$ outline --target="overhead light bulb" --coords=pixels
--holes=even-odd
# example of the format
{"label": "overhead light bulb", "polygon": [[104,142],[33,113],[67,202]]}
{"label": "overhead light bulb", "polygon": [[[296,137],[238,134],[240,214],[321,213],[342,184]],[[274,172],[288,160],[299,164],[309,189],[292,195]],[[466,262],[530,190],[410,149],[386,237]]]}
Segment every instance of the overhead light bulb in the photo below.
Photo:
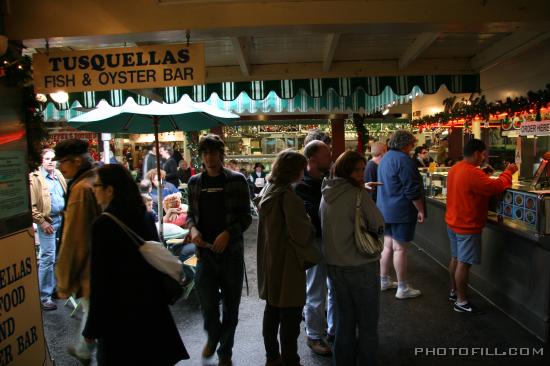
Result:
{"label": "overhead light bulb", "polygon": [[386,108],[382,113],[383,115],[387,115],[389,112],[389,108]]}
{"label": "overhead light bulb", "polygon": [[43,103],[47,102],[47,98],[46,95],[39,93],[37,94],[36,95],[36,100],[41,103]]}
{"label": "overhead light bulb", "polygon": [[62,104],[67,103],[69,98],[68,93],[64,91],[57,91],[59,92],[51,93],[50,92],[50,97],[57,103]]}

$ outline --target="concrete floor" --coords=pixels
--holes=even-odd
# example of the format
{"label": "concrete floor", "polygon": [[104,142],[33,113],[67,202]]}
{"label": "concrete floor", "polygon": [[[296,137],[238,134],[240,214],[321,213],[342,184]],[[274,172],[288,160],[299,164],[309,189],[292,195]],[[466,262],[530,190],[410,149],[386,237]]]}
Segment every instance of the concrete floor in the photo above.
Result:
{"label": "concrete floor", "polygon": [[[379,364],[386,365],[550,365],[550,348],[476,294],[471,294],[472,300],[485,311],[484,315],[470,316],[453,312],[447,297],[448,286],[447,272],[424,253],[413,246],[409,253],[409,268],[411,283],[424,292],[420,298],[404,301],[395,299],[393,292],[383,292],[381,298]],[[250,283],[249,297],[244,288],[240,311],[240,319],[236,334],[234,353],[234,364],[240,366],[261,366],[265,363],[261,329],[264,302],[258,299],[256,277],[256,245],[255,238],[257,221],[255,220],[245,236],[247,272]],[[46,339],[57,366],[79,366],[78,362],[66,353],[66,347],[76,334],[80,314],[75,318],[69,318],[70,310],[58,300],[59,310],[44,313]],[[202,319],[196,297],[193,292],[189,299],[179,301],[172,308],[182,338],[192,358],[177,365],[201,365],[200,354],[205,338],[202,328]],[[543,356],[516,357],[504,356],[415,356],[415,347],[488,347],[488,352],[495,353],[495,346],[500,353],[511,347],[537,349],[543,348]],[[303,330],[299,340],[299,353],[305,366],[321,366],[330,365],[330,359],[314,355],[305,344],[306,339]]]}

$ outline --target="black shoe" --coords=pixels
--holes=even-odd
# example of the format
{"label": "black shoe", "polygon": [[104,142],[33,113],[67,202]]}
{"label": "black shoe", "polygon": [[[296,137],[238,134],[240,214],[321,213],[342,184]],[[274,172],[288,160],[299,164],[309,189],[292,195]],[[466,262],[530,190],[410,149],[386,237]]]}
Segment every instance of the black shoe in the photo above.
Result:
{"label": "black shoe", "polygon": [[451,292],[449,295],[448,299],[454,303],[457,301],[457,296],[456,292]]}
{"label": "black shoe", "polygon": [[42,310],[47,311],[52,311],[57,309],[57,305],[51,300],[47,300],[42,302],[41,301],[41,306]]}
{"label": "black shoe", "polygon": [[457,312],[465,313],[470,314],[483,314],[483,313],[469,302],[466,302],[468,303],[461,305],[457,303],[459,302],[455,302],[453,306],[454,311]]}
{"label": "black shoe", "polygon": [[320,339],[314,339],[308,338],[307,343],[308,347],[316,354],[318,355],[327,357],[332,355],[332,351],[331,348],[324,340]]}

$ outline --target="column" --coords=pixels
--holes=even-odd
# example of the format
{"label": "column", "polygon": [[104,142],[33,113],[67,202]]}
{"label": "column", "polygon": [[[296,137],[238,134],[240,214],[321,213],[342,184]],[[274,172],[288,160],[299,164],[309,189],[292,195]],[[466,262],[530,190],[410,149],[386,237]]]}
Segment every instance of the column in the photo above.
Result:
{"label": "column", "polygon": [[223,131],[223,127],[221,126],[218,126],[210,128],[210,133],[215,134],[219,136],[223,139],[224,138]]}
{"label": "column", "polygon": [[109,164],[110,160],[110,144],[111,134],[109,133],[101,133],[101,139],[103,143],[103,161],[105,164]]}
{"label": "column", "polygon": [[452,128],[448,138],[449,142],[448,153],[448,157],[456,162],[462,158],[463,152],[463,128]]}
{"label": "column", "polygon": [[331,119],[332,139],[332,158],[334,162],[337,159],[339,155],[343,153],[345,149],[345,119]]}

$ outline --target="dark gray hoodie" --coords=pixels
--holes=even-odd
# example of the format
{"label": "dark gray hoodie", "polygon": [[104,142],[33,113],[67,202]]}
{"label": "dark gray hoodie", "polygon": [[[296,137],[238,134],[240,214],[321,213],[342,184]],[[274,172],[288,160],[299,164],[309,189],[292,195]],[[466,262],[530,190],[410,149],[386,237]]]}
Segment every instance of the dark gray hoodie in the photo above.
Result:
{"label": "dark gray hoodie", "polygon": [[323,252],[328,264],[338,266],[356,266],[379,260],[378,258],[366,257],[357,250],[354,236],[355,208],[358,191],[362,196],[362,202],[361,206],[363,217],[370,231],[382,234],[384,226],[383,217],[376,205],[365,189],[354,186],[347,180],[342,178],[326,178],[323,183],[320,209],[323,243]]}

